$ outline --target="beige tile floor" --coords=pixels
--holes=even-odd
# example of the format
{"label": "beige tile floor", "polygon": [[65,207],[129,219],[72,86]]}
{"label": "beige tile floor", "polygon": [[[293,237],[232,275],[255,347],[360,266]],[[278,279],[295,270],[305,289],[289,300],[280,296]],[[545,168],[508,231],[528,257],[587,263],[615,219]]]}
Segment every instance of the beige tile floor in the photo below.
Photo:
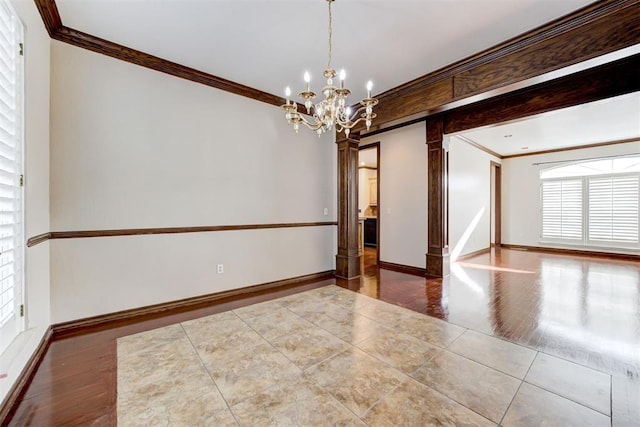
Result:
{"label": "beige tile floor", "polygon": [[[118,426],[196,425],[217,426],[416,426],[439,425],[490,426],[611,426],[612,376],[592,369],[333,286],[330,286],[118,339]],[[614,390],[625,387],[614,383]]]}

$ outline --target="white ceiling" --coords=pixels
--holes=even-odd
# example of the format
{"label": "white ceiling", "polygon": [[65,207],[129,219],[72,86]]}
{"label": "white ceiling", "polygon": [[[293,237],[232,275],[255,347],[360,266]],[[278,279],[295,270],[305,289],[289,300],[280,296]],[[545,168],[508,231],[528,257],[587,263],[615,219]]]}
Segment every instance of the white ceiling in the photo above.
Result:
{"label": "white ceiling", "polygon": [[[319,93],[321,72],[327,65],[327,2],[320,0],[56,0],[64,25],[166,59],[277,95],[283,95],[284,88],[289,85],[296,94],[302,89],[302,74],[307,69],[312,75],[312,89]],[[374,81],[374,94],[382,92],[518,35],[589,4],[590,0],[337,0],[332,5],[334,20],[334,69],[346,68],[347,86],[352,90],[354,102],[364,96],[366,80]]]}
{"label": "white ceiling", "polygon": [[496,125],[461,133],[462,136],[487,148],[501,155],[509,155],[563,148],[635,138],[640,139],[640,92],[634,93],[542,114],[518,121]]}

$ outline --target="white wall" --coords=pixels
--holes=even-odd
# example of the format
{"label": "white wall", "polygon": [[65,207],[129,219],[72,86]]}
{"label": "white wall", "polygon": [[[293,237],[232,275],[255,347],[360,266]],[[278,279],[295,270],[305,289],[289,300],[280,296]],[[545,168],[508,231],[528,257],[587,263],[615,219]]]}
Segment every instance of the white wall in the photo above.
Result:
{"label": "white wall", "polygon": [[[318,141],[316,134],[302,130],[297,136],[287,124],[279,108],[126,63],[57,42],[52,42],[51,227],[53,231],[72,230],[325,221],[335,221],[335,144],[329,134]],[[52,242],[52,317],[53,323],[334,269],[334,226],[322,227],[65,240]],[[214,269],[222,262],[226,273],[218,275]],[[323,208],[329,208],[329,216],[323,216]]]}
{"label": "white wall", "polygon": [[[13,4],[25,27],[25,157],[25,239],[49,231],[49,94],[50,40],[33,1],[29,0],[13,0]],[[26,331],[20,335],[0,357],[0,372],[7,373],[7,377],[0,380],[0,401],[4,398],[31,356],[50,324],[49,243],[43,243],[25,250],[26,265],[25,284]]]}
{"label": "white wall", "polygon": [[449,153],[449,238],[451,261],[460,256],[490,247],[491,177],[490,161],[500,163],[500,160],[454,136],[450,138]]}
{"label": "white wall", "polygon": [[[541,227],[540,208],[540,187],[539,174],[541,169],[553,165],[534,166],[533,163],[591,158],[596,157],[640,153],[640,142],[639,142],[565,151],[561,152],[504,159],[502,163],[502,243],[507,244],[533,246],[546,246],[563,247],[559,245],[548,245],[540,242]],[[624,250],[610,250],[616,252],[624,253]]]}
{"label": "white wall", "polygon": [[427,158],[426,131],[424,121],[416,124],[404,127],[367,138],[363,138],[362,144],[380,141],[380,163],[378,167],[378,176],[380,188],[378,213],[380,232],[379,248],[381,261],[422,268],[426,268],[427,236]]}

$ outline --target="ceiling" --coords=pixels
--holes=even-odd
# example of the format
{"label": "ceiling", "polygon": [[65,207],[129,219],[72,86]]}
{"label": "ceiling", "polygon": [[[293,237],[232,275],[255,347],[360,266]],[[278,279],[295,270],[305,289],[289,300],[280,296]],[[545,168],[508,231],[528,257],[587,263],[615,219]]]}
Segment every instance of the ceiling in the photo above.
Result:
{"label": "ceiling", "polygon": [[461,133],[461,136],[485,147],[503,156],[555,149],[559,149],[636,138],[640,140],[640,92],[629,94],[538,115],[525,119],[509,123],[504,123]]}
{"label": "ceiling", "polygon": [[[283,95],[285,86],[291,86],[294,94],[303,89],[303,71],[308,70],[312,76],[312,89],[319,93],[321,72],[327,66],[327,2],[320,0],[57,0],[57,5],[64,25],[126,46],[276,95]],[[380,93],[509,39],[589,4],[590,0],[337,0],[333,4],[334,69],[345,68],[347,75],[346,86],[353,91],[353,102],[365,96],[366,80],[374,81],[374,94]]]}

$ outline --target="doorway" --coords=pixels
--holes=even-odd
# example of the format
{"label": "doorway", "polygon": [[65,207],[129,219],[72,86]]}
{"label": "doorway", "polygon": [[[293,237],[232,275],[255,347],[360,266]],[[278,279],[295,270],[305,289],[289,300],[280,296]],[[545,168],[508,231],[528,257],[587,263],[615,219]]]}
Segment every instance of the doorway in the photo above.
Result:
{"label": "doorway", "polygon": [[359,147],[358,158],[358,177],[359,181],[358,192],[359,246],[362,254],[363,272],[366,272],[366,268],[377,267],[379,258],[380,236],[379,210],[380,204],[379,190],[380,188],[380,151],[379,142]]}
{"label": "doorway", "polygon": [[501,164],[491,160],[490,165],[491,170],[490,195],[490,247],[499,247],[501,243],[501,192],[502,188],[501,183]]}

